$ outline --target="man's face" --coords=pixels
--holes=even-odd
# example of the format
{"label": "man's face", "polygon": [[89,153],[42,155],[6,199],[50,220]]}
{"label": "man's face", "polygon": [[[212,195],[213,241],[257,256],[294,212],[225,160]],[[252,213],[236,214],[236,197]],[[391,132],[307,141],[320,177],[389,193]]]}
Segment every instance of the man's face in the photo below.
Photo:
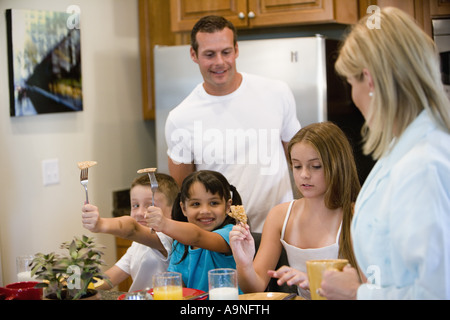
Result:
{"label": "man's face", "polygon": [[204,80],[204,87],[207,93],[214,95],[226,95],[236,90],[239,86],[241,79],[236,70],[236,59],[239,54],[238,46],[234,47],[233,36],[233,32],[228,27],[220,31],[212,33],[199,32],[196,36],[198,44],[198,55],[191,47],[191,57],[193,61],[199,65],[200,71]]}

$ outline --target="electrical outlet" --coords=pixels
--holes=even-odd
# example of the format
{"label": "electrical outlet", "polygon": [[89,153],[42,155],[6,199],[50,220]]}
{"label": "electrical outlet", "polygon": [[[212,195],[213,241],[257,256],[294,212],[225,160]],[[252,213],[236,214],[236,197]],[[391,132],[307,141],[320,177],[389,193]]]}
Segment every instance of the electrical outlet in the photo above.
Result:
{"label": "electrical outlet", "polygon": [[42,161],[43,185],[46,186],[58,184],[60,183],[59,168],[59,160],[57,159],[48,159]]}

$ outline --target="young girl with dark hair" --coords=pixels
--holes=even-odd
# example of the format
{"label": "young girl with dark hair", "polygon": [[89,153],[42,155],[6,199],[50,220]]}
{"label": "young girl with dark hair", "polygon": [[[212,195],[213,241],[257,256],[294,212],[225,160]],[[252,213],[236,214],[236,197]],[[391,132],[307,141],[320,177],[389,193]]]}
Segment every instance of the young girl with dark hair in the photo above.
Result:
{"label": "young girl with dark hair", "polygon": [[229,244],[229,234],[236,220],[227,215],[231,205],[241,205],[242,203],[239,193],[231,186],[223,175],[214,171],[202,170],[190,174],[183,182],[179,196],[173,207],[171,220],[162,215],[160,210],[154,207],[149,207],[147,220],[150,228],[174,238],[173,248],[168,271],[181,272],[185,287],[208,291],[208,271],[217,268],[237,268]]}

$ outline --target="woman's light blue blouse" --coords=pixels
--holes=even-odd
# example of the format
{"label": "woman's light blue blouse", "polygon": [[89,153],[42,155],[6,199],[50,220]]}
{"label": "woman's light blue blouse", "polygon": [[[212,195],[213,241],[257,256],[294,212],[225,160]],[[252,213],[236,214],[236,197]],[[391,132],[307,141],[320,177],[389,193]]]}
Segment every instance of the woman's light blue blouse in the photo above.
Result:
{"label": "woman's light blue blouse", "polygon": [[450,299],[450,135],[439,129],[424,110],[401,136],[388,155],[378,161],[363,186],[356,202],[354,218],[352,224],[352,235],[355,253],[359,266],[368,278],[369,284],[361,285],[358,291],[357,299]]}

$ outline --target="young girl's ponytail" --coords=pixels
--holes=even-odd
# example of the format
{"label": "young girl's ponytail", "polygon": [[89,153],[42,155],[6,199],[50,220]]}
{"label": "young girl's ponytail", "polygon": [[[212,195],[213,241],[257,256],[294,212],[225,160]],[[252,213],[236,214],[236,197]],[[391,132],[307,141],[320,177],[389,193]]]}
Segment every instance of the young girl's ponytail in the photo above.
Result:
{"label": "young girl's ponytail", "polygon": [[187,217],[183,214],[180,203],[181,201],[181,193],[178,193],[178,194],[175,200],[174,201],[172,208],[171,217],[172,215],[172,220],[176,221],[187,222],[188,222]]}
{"label": "young girl's ponytail", "polygon": [[229,186],[230,188],[231,193],[232,205],[242,205],[242,200],[237,190],[234,186],[230,184]]}

